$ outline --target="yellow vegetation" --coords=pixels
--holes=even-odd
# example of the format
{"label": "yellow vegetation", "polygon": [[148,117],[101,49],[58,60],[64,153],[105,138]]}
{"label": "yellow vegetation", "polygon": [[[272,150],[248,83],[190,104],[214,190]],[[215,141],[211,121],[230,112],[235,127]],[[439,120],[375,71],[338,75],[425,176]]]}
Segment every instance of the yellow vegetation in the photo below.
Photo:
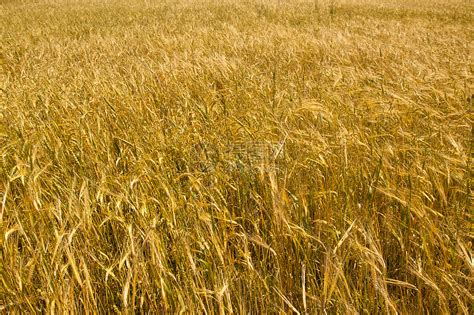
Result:
{"label": "yellow vegetation", "polygon": [[304,314],[473,313],[473,237],[472,220],[473,104],[472,43],[474,6],[471,1],[306,0],[52,1],[0,1],[0,312],[153,313],[299,313]]}

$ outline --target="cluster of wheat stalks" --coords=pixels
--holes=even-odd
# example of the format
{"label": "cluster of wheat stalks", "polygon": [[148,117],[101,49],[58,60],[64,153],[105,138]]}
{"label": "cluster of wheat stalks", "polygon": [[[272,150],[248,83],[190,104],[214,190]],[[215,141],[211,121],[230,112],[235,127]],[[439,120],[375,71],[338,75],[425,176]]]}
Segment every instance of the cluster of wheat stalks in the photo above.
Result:
{"label": "cluster of wheat stalks", "polygon": [[260,313],[462,313],[473,313],[472,152],[473,148],[472,75],[473,4],[469,1],[312,1],[308,0],[212,1],[9,1],[0,1],[0,312],[107,313],[111,312]]}

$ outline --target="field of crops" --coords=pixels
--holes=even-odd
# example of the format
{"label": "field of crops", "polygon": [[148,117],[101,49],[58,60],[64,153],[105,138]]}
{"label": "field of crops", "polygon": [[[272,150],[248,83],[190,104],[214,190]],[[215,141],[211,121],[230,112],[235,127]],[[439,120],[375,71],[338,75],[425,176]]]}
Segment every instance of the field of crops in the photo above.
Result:
{"label": "field of crops", "polygon": [[374,0],[164,0],[134,1],[0,0],[0,312],[149,313],[269,314],[284,313],[315,314],[474,314],[473,148],[474,82],[472,58],[474,35],[474,2],[467,0],[430,1]]}

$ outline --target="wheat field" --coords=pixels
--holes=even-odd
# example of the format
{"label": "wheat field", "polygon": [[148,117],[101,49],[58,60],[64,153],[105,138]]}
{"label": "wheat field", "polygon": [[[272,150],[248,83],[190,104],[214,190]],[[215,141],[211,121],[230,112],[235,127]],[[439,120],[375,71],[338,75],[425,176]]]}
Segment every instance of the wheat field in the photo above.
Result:
{"label": "wheat field", "polygon": [[474,33],[474,5],[472,1],[333,0],[190,0],[134,1],[0,0],[0,313],[84,313],[285,314],[472,314],[474,310],[473,206],[474,82],[472,58]]}

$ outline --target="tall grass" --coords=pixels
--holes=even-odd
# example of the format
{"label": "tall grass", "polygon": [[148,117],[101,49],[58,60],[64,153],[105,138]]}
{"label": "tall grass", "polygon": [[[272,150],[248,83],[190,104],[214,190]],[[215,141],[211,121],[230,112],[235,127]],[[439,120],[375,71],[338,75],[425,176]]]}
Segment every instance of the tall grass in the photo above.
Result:
{"label": "tall grass", "polygon": [[277,313],[450,313],[473,314],[472,196],[473,146],[472,2],[466,1],[272,1],[134,1],[52,1],[2,1],[0,5],[1,56],[0,109],[0,308],[1,312],[94,312]]}

